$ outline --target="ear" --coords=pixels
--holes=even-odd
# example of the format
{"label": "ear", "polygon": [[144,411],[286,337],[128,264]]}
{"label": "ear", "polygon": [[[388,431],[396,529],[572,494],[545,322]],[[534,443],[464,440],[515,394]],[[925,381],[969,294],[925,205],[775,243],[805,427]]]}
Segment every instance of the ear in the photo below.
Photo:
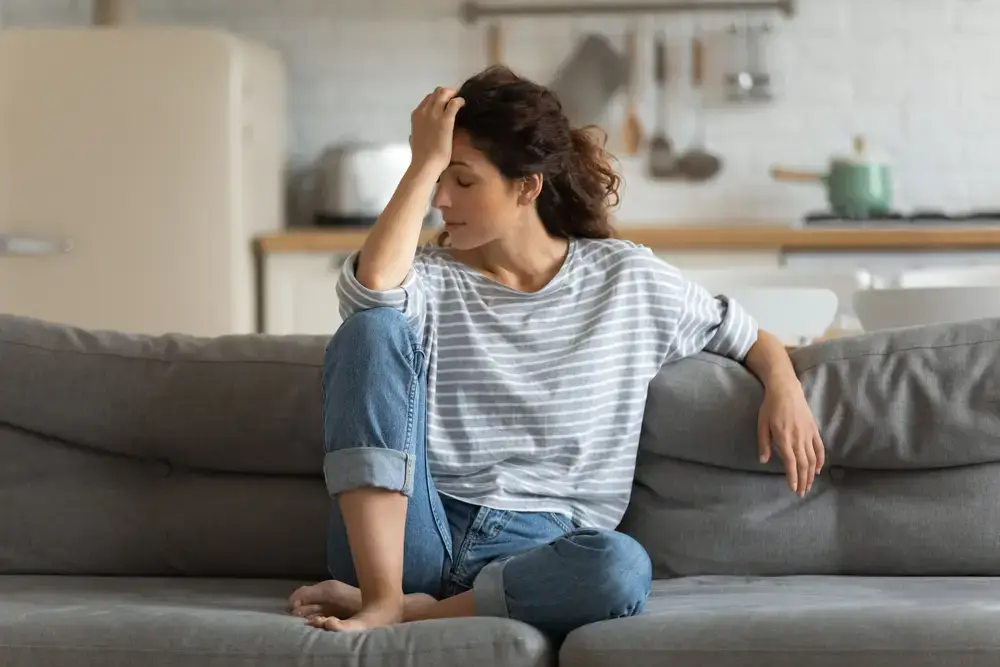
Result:
{"label": "ear", "polygon": [[540,174],[533,174],[523,178],[520,185],[520,191],[518,197],[518,203],[522,205],[532,205],[539,195],[542,189],[543,181],[543,176]]}

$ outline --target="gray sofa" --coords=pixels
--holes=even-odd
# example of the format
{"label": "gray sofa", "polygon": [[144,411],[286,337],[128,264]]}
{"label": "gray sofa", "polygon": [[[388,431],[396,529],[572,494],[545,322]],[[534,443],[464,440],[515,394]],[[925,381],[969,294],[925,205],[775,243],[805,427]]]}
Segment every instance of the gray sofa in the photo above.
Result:
{"label": "gray sofa", "polygon": [[756,462],[755,427],[762,388],[742,366],[708,354],[667,366],[651,384],[633,501],[621,528],[642,541],[654,560],[657,580],[645,615],[582,627],[556,647],[528,625],[484,618],[415,623],[358,635],[315,630],[285,612],[285,599],[297,585],[324,577],[324,535],[328,504],[321,475],[320,364],[326,339],[314,337],[150,337],[91,331],[0,315],[0,665],[7,667],[272,667],[297,666],[534,667],[554,664],[586,667],[993,666],[1000,661],[1000,562],[1000,320],[899,330],[812,345],[795,352],[794,360],[826,440],[829,465],[804,501],[789,493],[777,458],[765,467]]}

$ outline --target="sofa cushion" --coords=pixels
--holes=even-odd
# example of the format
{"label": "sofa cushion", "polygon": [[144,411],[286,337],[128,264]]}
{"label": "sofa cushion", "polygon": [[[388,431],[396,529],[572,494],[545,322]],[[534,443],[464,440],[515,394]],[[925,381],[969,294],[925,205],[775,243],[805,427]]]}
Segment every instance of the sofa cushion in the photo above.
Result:
{"label": "sofa cushion", "polygon": [[321,470],[323,454],[321,373],[326,337],[238,335],[204,338],[178,334],[152,336],[91,330],[21,317],[0,314],[0,423],[107,453],[214,471],[279,474],[315,474]]}
{"label": "sofa cushion", "polygon": [[1000,544],[990,529],[1000,518],[1000,319],[878,332],[811,345],[793,352],[793,362],[822,433],[827,455],[826,469],[804,500],[789,492],[779,456],[764,466],[757,461],[756,423],[764,390],[743,365],[708,353],[665,366],[650,385],[633,496],[620,529],[635,536],[650,552],[657,577],[710,574],[775,575],[799,574],[1000,575]]}
{"label": "sofa cushion", "polygon": [[848,663],[852,667],[992,667],[1000,662],[1000,604],[1000,578],[877,578],[812,576],[773,578],[707,576],[655,582],[645,614],[634,618],[606,621],[576,630],[568,636],[560,651],[560,664],[576,667],[707,667],[842,667]]}
{"label": "sofa cushion", "polygon": [[285,600],[300,582],[272,580],[152,579],[0,576],[0,664],[22,667],[205,667],[273,667],[310,665],[316,667],[380,666],[387,667],[549,667],[554,652],[542,634],[525,624],[504,619],[480,618],[412,623],[365,633],[336,633],[316,629],[284,611]]}
{"label": "sofa cushion", "polygon": [[172,466],[168,462],[115,455],[0,425],[0,574],[21,573],[95,575],[158,575],[325,578],[325,534],[330,502],[321,476],[290,476],[216,472]]}
{"label": "sofa cushion", "polygon": [[318,578],[325,577],[325,535],[330,503],[322,477],[321,365],[325,347],[324,337],[232,336],[206,339],[179,335],[148,336],[86,330],[31,319],[0,315],[0,456],[0,573],[95,575],[161,575]]}

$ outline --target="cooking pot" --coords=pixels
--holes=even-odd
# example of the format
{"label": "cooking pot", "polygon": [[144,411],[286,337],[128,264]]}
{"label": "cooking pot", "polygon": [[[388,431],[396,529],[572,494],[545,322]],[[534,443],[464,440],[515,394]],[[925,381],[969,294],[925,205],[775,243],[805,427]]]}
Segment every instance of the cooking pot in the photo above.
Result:
{"label": "cooking pot", "polygon": [[872,158],[867,152],[866,143],[863,137],[854,137],[854,154],[831,158],[828,173],[792,170],[774,166],[771,172],[774,179],[784,181],[822,183],[826,188],[827,200],[833,213],[844,218],[861,219],[890,212],[892,208],[893,192],[891,169],[886,161]]}

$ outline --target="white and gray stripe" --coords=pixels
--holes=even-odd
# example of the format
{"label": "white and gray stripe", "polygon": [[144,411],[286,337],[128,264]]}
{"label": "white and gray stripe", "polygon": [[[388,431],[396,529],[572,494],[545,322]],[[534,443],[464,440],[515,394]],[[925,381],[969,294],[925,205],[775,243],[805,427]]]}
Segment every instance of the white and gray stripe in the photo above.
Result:
{"label": "white and gray stripe", "polygon": [[562,512],[584,527],[615,528],[629,501],[647,386],[663,364],[706,350],[742,360],[757,338],[757,324],[736,302],[709,293],[643,247],[627,241],[572,239],[565,263],[553,280],[538,292],[524,294],[494,281],[452,258],[447,250],[432,245],[418,248],[412,269],[399,287],[384,291],[368,290],[354,277],[356,254],[349,258],[337,288],[342,318],[371,307],[388,306],[401,310],[421,336],[427,356],[428,400],[428,461],[439,492],[468,502],[506,510]]}

